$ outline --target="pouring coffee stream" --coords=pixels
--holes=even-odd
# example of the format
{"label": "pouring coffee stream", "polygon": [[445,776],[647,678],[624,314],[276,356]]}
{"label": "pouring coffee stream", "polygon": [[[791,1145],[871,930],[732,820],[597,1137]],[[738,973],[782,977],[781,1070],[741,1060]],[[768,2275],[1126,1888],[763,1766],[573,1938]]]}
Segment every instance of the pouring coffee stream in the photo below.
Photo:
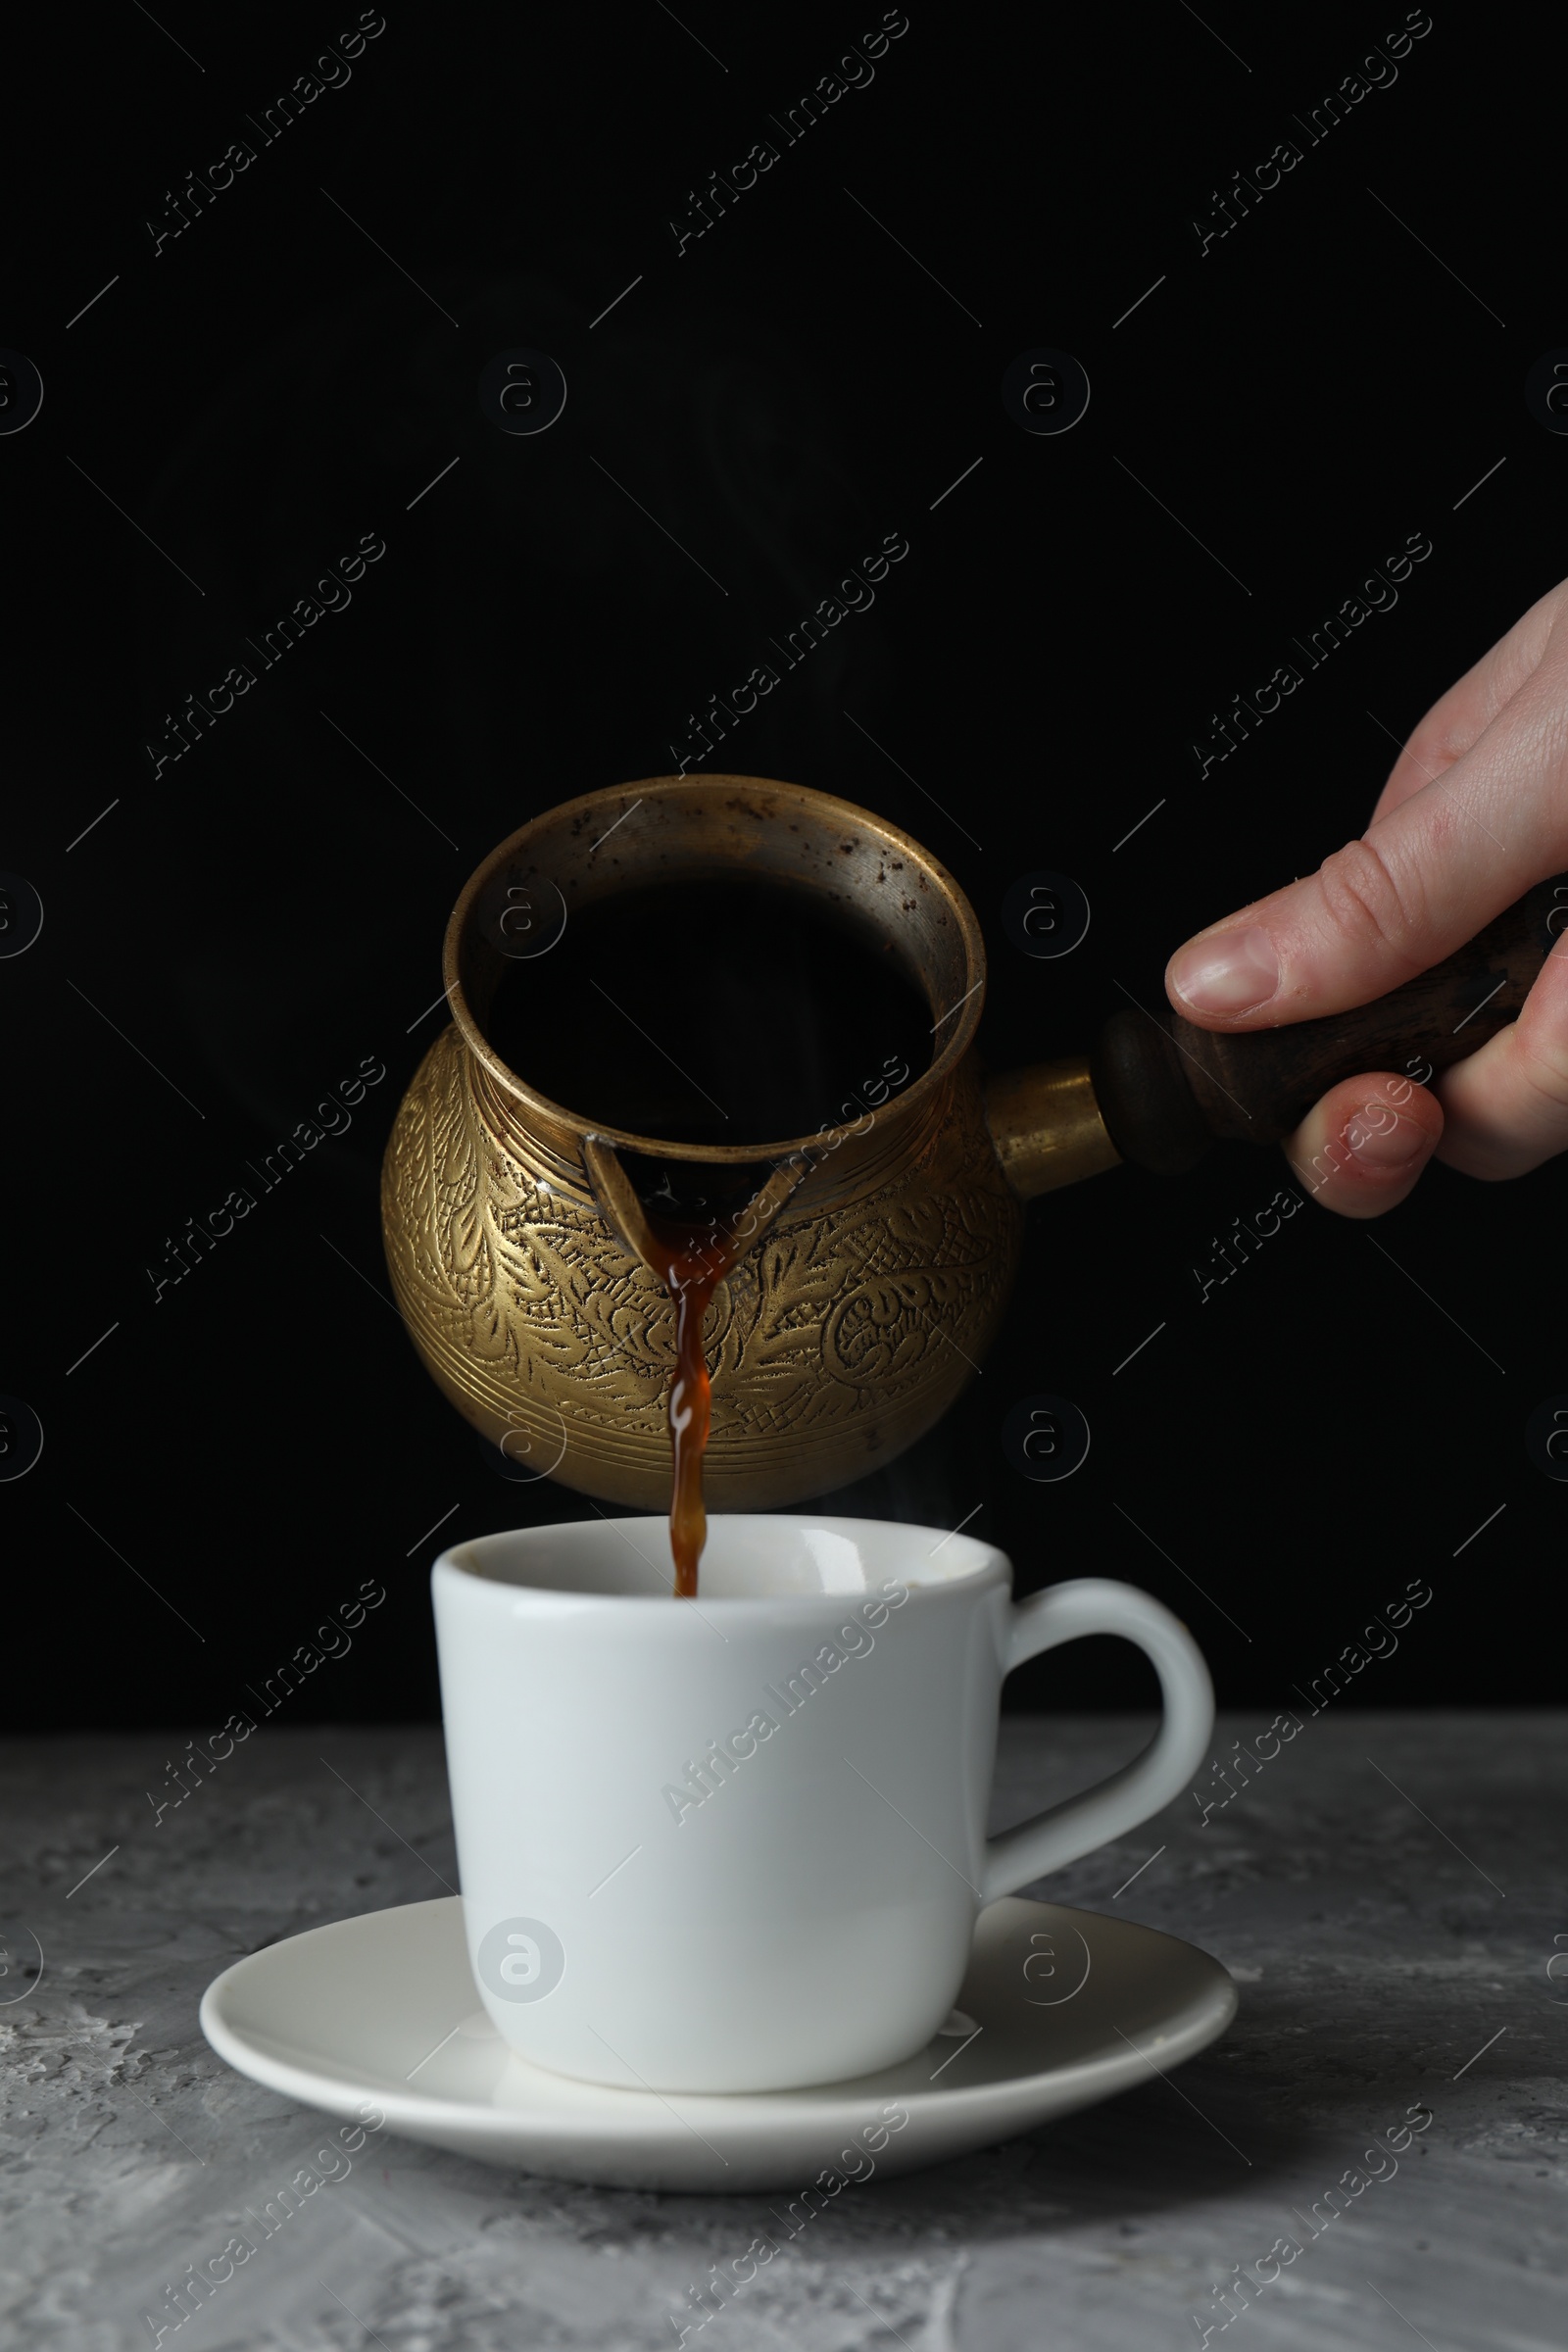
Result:
{"label": "pouring coffee stream", "polygon": [[[979,926],[959,887],[916,841],[864,810],[808,788],[746,776],[686,775],[585,795],[531,821],[485,859],[463,892],[447,931],[444,974],[454,1021],[432,1044],[401,1105],[383,1166],[383,1223],[394,1293],[418,1353],[450,1400],[490,1440],[593,1497],[649,1511],[668,1503],[674,1439],[681,1591],[693,1589],[706,1485],[713,1507],[747,1511],[809,1499],[880,1468],[931,1427],[965,1384],[999,1326],[1018,1261],[1026,1200],[1125,1162],[1172,1175],[1193,1166],[1217,1139],[1277,1143],[1334,1082],[1365,1071],[1450,1066],[1515,1017],[1568,909],[1568,881],[1543,883],[1445,962],[1369,1005],[1269,1031],[1226,1036],[1131,1003],[1110,1016],[1090,1055],[983,1075],[974,1050],[987,967]],[[647,1095],[577,1059],[571,991],[535,984],[563,931],[585,914],[720,884],[738,938],[768,892],[788,894],[805,928],[823,938],[823,968],[853,972],[787,1100],[800,1120],[806,1080],[833,1085],[893,1029],[907,1083],[858,1087],[814,1131],[741,1142],[712,1098],[741,1081],[735,1035],[720,1034],[708,1063],[660,1028],[646,986],[605,965],[612,1013],[706,1094],[713,1109],[655,1133]],[[780,1028],[744,1003],[736,1036],[756,1029],[755,1061],[794,1050]],[[558,911],[522,945],[509,931],[517,906]],[[929,1033],[922,1068],[906,1013],[914,991]],[[703,939],[680,934],[703,969]]]}
{"label": "pouring coffee stream", "polygon": [[651,1246],[658,1271],[676,1305],[676,1357],[668,1404],[672,1465],[670,1543],[675,1574],[675,1597],[695,1597],[707,1529],[703,1486],[703,1463],[710,1423],[710,1384],[703,1344],[703,1326],[715,1290],[748,1244],[737,1233],[721,1228],[711,1231],[649,1219]]}

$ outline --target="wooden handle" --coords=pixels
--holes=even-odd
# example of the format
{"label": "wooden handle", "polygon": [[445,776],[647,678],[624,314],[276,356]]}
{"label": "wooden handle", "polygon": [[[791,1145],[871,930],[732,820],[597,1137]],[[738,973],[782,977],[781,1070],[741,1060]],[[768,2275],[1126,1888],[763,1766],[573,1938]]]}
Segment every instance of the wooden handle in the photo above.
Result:
{"label": "wooden handle", "polygon": [[1217,1139],[1272,1144],[1289,1134],[1331,1085],[1363,1072],[1389,1070],[1419,1081],[1468,1055],[1516,1016],[1544,960],[1568,923],[1568,876],[1538,885],[1451,956],[1382,999],[1345,1012],[1248,1034],[1220,1033],[1197,1027],[1162,1004],[1146,1010],[1130,1005],[1113,1014],[1101,1033],[1091,1063],[1094,1092],[1106,1128],[1121,1157],[1158,1173],[1179,1174],[1196,1163]]}

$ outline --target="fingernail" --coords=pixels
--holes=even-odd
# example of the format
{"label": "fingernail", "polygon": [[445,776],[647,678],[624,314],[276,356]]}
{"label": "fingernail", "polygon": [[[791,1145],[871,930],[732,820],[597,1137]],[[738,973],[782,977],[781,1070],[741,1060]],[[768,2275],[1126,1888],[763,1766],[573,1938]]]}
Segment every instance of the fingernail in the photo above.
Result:
{"label": "fingernail", "polygon": [[1178,994],[1196,1009],[1206,1012],[1234,1014],[1257,1008],[1275,996],[1281,980],[1278,956],[1269,934],[1257,925],[1239,932],[1226,932],[1193,943],[1177,955],[1171,969],[1171,982]]}
{"label": "fingernail", "polygon": [[1345,1138],[1355,1160],[1380,1172],[1408,1165],[1424,1152],[1428,1138],[1414,1123],[1397,1118],[1383,1105],[1370,1104],[1348,1124]]}

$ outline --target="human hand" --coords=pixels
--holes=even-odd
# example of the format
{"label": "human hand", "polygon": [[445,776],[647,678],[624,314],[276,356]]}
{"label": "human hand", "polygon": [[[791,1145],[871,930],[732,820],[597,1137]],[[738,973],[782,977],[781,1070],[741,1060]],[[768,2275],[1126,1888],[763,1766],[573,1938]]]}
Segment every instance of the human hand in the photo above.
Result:
{"label": "human hand", "polygon": [[[1568,581],[1541,600],[1425,714],[1393,767],[1365,835],[1333,854],[1316,873],[1241,909],[1189,940],[1166,966],[1170,1004],[1191,1022],[1217,1032],[1247,1032],[1343,1011],[1376,1000],[1446,957],[1535,884],[1568,867]],[[1431,1157],[1489,1181],[1522,1174],[1568,1148],[1568,946],[1548,954],[1517,1019],[1425,1088],[1402,1073],[1373,1071],[1334,1086],[1283,1145],[1312,1197],[1343,1215],[1373,1218],[1406,1199]]]}

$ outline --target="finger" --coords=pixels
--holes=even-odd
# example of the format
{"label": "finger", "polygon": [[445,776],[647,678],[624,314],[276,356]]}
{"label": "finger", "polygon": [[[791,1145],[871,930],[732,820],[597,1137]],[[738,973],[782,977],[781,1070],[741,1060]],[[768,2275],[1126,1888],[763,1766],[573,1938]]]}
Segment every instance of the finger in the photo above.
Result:
{"label": "finger", "polygon": [[1336,1213],[1358,1219],[1375,1218],[1402,1201],[1412,1190],[1444,1133],[1445,1112],[1432,1094],[1404,1078],[1384,1071],[1341,1082],[1322,1099],[1283,1146],[1288,1159],[1309,1197]]}
{"label": "finger", "polygon": [[1375,825],[1427,783],[1443,773],[1468,752],[1537,667],[1555,625],[1568,610],[1568,586],[1560,584],[1531,608],[1423,716],[1396,760],[1371,815]]}
{"label": "finger", "polygon": [[1445,1114],[1444,1139],[1438,1155],[1446,1163],[1485,1181],[1519,1176],[1568,1149],[1568,945],[1558,945],[1545,959],[1518,1017],[1468,1058],[1450,1067],[1437,1083]]}
{"label": "finger", "polygon": [[1248,906],[1185,944],[1167,966],[1166,987],[1173,1005],[1200,1025],[1226,1031],[1270,1026],[1341,1011],[1370,1002],[1443,960],[1538,880],[1568,862],[1568,628],[1553,633],[1536,669],[1509,699],[1471,749],[1359,838],[1327,859],[1319,872]]}

